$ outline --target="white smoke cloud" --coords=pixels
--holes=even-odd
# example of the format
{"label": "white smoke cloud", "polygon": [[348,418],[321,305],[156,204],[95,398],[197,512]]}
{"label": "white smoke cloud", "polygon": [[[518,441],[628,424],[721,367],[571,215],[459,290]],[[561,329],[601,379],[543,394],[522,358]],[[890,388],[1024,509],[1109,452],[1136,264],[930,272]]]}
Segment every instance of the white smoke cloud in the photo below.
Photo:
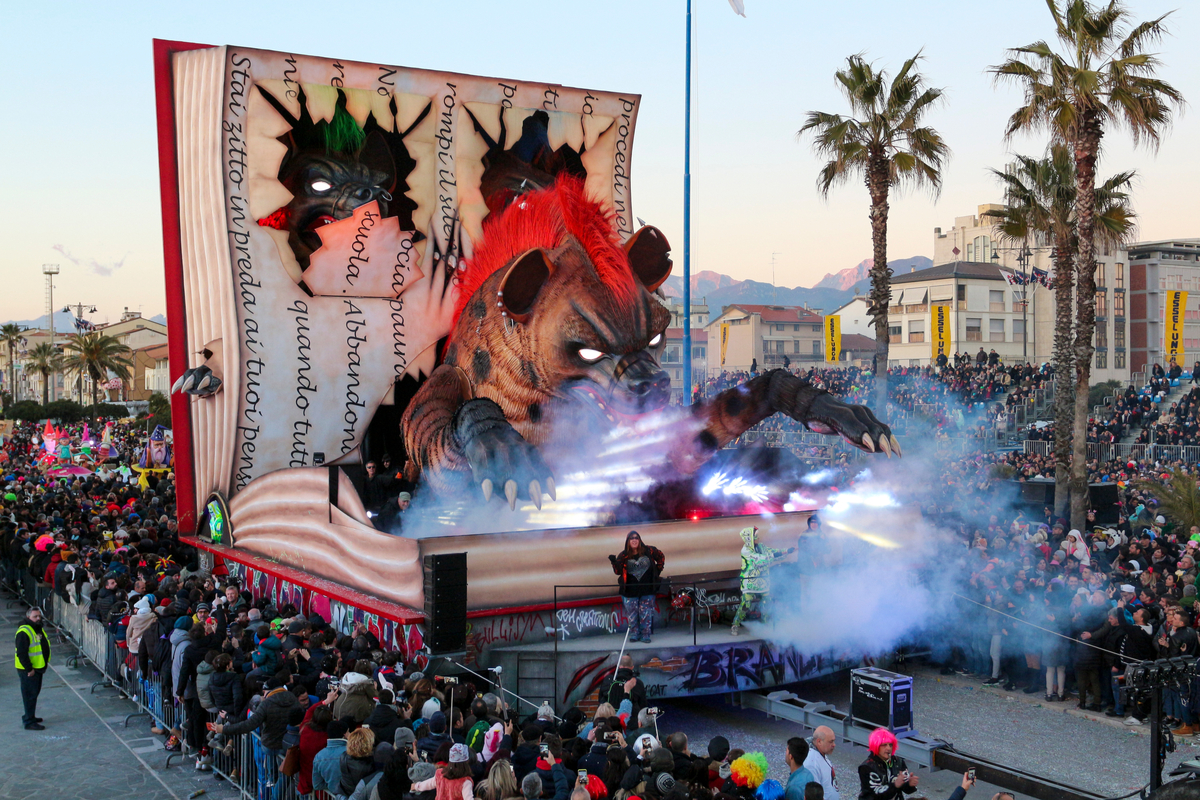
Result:
{"label": "white smoke cloud", "polygon": [[104,277],[108,277],[123,266],[128,254],[122,256],[119,260],[107,262],[101,262],[93,257],[77,257],[73,255],[61,244],[56,244],[52,248],[73,264],[85,267],[94,274]]}

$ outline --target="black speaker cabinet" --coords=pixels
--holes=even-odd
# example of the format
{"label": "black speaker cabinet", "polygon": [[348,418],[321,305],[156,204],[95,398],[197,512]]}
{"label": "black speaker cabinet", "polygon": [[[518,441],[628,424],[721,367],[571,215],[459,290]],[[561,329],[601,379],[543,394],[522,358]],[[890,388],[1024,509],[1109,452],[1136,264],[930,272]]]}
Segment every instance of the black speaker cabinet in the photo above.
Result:
{"label": "black speaker cabinet", "polygon": [[426,629],[425,640],[432,655],[466,651],[467,613],[467,562],[466,553],[426,555],[423,560]]}

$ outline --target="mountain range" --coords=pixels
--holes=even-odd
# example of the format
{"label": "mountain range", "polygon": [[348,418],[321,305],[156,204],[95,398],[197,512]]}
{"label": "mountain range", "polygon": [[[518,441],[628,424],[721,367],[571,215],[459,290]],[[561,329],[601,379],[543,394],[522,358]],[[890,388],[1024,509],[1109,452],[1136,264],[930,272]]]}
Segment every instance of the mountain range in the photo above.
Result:
{"label": "mountain range", "polygon": [[[56,333],[69,332],[74,332],[74,316],[72,312],[59,311],[54,314],[54,322]],[[23,328],[40,329],[45,329],[48,324],[46,314],[37,318],[25,320],[12,320],[1,324],[13,323]],[[150,321],[166,325],[166,316],[159,314],[149,318]],[[94,315],[85,314],[84,318],[89,320],[98,325],[104,323]]]}
{"label": "mountain range", "polygon": [[[852,267],[833,273],[829,273],[812,287],[784,287],[751,280],[738,280],[725,274],[707,270],[693,274],[691,278],[692,303],[707,301],[712,317],[719,313],[722,307],[740,303],[803,306],[830,312],[847,302],[857,293],[865,294],[869,285],[869,271],[873,263],[873,259],[867,259]],[[931,267],[932,260],[922,255],[888,262],[896,275]],[[668,297],[681,298],[683,293],[683,280],[681,275],[671,275],[662,287]]]}

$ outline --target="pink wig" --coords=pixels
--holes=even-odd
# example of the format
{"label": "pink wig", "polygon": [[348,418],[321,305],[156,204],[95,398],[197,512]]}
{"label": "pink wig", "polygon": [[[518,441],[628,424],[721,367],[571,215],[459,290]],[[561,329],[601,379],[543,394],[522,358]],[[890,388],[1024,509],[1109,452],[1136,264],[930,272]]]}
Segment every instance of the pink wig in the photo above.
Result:
{"label": "pink wig", "polygon": [[878,757],[880,748],[887,743],[893,745],[893,753],[898,743],[897,738],[890,730],[883,728],[876,728],[871,734],[868,741],[868,745],[870,752]]}

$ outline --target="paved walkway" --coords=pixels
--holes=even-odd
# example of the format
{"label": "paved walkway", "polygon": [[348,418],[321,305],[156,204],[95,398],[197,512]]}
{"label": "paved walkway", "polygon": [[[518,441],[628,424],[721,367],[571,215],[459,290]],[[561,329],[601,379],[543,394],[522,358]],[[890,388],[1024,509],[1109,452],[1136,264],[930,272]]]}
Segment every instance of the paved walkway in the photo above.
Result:
{"label": "paved walkway", "polygon": [[[176,758],[167,769],[162,737],[151,734],[149,717],[134,717],[125,728],[126,717],[136,710],[133,703],[120,698],[112,688],[90,689],[100,674],[88,665],[74,670],[66,666],[66,658],[75,651],[70,645],[51,642],[53,657],[39,701],[38,715],[44,719],[45,732],[25,731],[21,723],[22,708],[18,678],[12,666],[13,637],[24,612],[24,606],[0,609],[0,650],[5,660],[0,675],[0,735],[4,756],[0,761],[0,799],[17,800],[184,800],[202,788],[206,799],[229,800],[238,796],[226,783],[193,769],[193,761]],[[11,595],[0,595],[0,606],[8,605]]]}

